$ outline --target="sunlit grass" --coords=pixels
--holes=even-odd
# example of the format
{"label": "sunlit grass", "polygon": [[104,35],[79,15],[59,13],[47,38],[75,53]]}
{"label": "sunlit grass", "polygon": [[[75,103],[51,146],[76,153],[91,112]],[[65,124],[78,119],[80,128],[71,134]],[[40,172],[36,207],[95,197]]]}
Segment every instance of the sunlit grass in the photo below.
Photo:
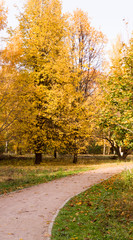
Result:
{"label": "sunlit grass", "polygon": [[6,193],[9,192],[27,187],[34,185],[43,183],[59,178],[74,174],[81,172],[90,170],[91,169],[95,169],[95,167],[90,167],[92,166],[86,167],[75,167],[75,166],[70,168],[69,165],[67,168],[61,167],[53,167],[35,167],[31,166],[27,167],[14,167],[8,166],[4,167],[4,166],[0,168],[0,194]]}
{"label": "sunlit grass", "polygon": [[49,156],[48,156],[44,158],[42,163],[38,166],[34,166],[34,159],[29,157],[25,158],[21,157],[11,158],[6,158],[2,160],[0,160],[0,194],[8,193],[9,192],[22,189],[26,187],[43,183],[59,178],[74,174],[91,170],[96,169],[100,167],[104,167],[113,166],[116,164],[126,164],[115,160],[112,160],[108,158],[104,158],[103,156],[97,156],[79,157],[78,162],[76,165],[72,163],[72,159],[73,160],[71,156],[64,156],[60,157],[57,159],[55,159]]}
{"label": "sunlit grass", "polygon": [[52,236],[51,240],[67,240],[65,239],[74,240],[133,240],[133,172],[127,171],[119,175],[117,175],[102,183],[94,186],[90,189],[72,199],[66,204],[57,217],[53,227]]}

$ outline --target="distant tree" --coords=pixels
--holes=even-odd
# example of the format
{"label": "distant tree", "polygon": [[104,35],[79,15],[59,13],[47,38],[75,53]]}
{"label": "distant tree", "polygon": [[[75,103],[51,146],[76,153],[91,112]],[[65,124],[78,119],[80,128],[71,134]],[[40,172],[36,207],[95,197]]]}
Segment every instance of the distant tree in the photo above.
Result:
{"label": "distant tree", "polygon": [[74,98],[71,106],[71,110],[67,117],[68,117],[68,124],[66,128],[66,133],[65,137],[66,143],[66,148],[72,153],[74,153],[74,158],[73,162],[76,163],[77,161],[77,154],[84,151],[88,145],[91,138],[90,136],[93,134],[93,130],[95,123],[94,119],[95,115],[96,106],[97,80],[101,74],[100,69],[102,62],[103,51],[105,40],[104,35],[99,31],[92,27],[87,15],[81,10],[77,10],[67,19],[69,27],[69,37],[70,53],[71,61],[73,68],[73,72],[77,73],[78,84],[74,86],[76,89],[75,98]]}
{"label": "distant tree", "polygon": [[2,30],[6,27],[7,23],[7,14],[8,12],[6,8],[5,7],[5,1],[1,1],[0,4],[0,30]]}
{"label": "distant tree", "polygon": [[5,141],[9,142],[7,141],[14,139],[14,133],[12,136],[13,129],[17,130],[16,126],[17,122],[22,117],[20,116],[24,116],[25,108],[27,105],[26,101],[26,97],[23,96],[27,96],[28,88],[27,79],[25,71],[21,71],[20,61],[22,53],[23,52],[21,43],[20,32],[16,29],[9,37],[7,42],[6,43],[6,47],[2,50],[1,57],[1,65],[0,74],[1,72],[0,81],[0,130],[1,134],[3,134],[5,138]]}
{"label": "distant tree", "polygon": [[74,11],[70,18],[70,25],[71,47],[71,55],[73,63],[74,68],[78,68],[81,80],[80,78],[79,90],[84,92],[84,97],[86,98],[91,95],[94,90],[95,92],[96,84],[96,79],[98,78],[98,74],[100,75],[101,66],[102,66],[103,55],[103,51],[106,40],[105,37],[101,31],[98,31],[92,26],[87,14],[78,8],[76,11]]}
{"label": "distant tree", "polygon": [[102,101],[101,99],[102,107],[100,104],[100,111],[99,109],[100,114],[99,121],[103,136],[111,145],[112,149],[114,149],[120,160],[121,159],[125,159],[129,153],[130,154],[133,147],[133,108],[132,110],[133,102],[133,70],[132,72],[133,66],[133,38],[131,38],[128,46],[125,46],[119,38],[114,49],[112,59],[112,64],[109,76],[101,83],[102,87]]}

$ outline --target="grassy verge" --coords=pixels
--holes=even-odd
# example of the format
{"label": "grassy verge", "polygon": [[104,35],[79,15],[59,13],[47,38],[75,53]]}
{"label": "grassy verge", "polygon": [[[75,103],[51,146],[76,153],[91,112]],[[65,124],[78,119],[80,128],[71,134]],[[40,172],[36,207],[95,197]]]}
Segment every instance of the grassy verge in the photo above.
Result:
{"label": "grassy verge", "polygon": [[105,158],[102,156],[89,156],[85,157],[81,156],[78,160],[78,164],[72,164],[72,160],[73,160],[71,156],[64,156],[60,158],[56,159],[53,159],[53,158],[49,156],[45,156],[42,163],[38,166],[34,166],[34,160],[31,156],[27,157],[18,156],[16,157],[12,157],[10,158],[6,157],[0,160],[0,194],[11,192],[16,190],[20,190],[24,188],[43,183],[59,178],[75,174],[82,172],[96,169],[100,167],[104,167],[113,166],[116,164],[126,164],[121,162],[121,163],[116,160],[112,160],[109,158]]}
{"label": "grassy verge", "polygon": [[56,179],[74,174],[76,174],[80,172],[88,171],[94,169],[96,169],[96,167],[90,166],[69,166],[65,167],[63,166],[43,167],[45,166],[36,167],[30,166],[28,167],[2,166],[0,168],[0,194],[2,194],[18,190],[35,185],[47,182]]}
{"label": "grassy verge", "polygon": [[104,182],[100,184],[94,186],[88,190],[70,200],[59,213],[54,224],[52,232],[51,240],[67,240],[65,239],[74,240],[133,240],[133,172],[126,171],[119,175],[115,176]]}

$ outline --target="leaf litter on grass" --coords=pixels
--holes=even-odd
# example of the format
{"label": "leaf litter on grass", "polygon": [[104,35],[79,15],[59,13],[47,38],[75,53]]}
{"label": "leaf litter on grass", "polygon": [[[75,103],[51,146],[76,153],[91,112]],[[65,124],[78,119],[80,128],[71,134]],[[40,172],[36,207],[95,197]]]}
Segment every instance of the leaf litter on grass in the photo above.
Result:
{"label": "leaf litter on grass", "polygon": [[90,239],[97,240],[133,240],[133,231],[132,227],[133,221],[133,183],[133,176],[132,172],[127,171],[121,174],[116,175],[100,184],[94,186],[90,189],[79,195],[71,199],[64,207],[59,213],[54,224],[52,232],[52,240],[71,239],[76,238],[80,240]]}

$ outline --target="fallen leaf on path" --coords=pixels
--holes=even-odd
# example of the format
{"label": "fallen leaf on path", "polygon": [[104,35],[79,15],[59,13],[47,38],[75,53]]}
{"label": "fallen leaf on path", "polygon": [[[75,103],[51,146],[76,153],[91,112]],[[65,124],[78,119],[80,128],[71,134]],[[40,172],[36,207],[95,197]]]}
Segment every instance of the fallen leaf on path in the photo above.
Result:
{"label": "fallen leaf on path", "polygon": [[51,235],[47,233],[46,234],[45,232],[44,237],[50,237]]}

